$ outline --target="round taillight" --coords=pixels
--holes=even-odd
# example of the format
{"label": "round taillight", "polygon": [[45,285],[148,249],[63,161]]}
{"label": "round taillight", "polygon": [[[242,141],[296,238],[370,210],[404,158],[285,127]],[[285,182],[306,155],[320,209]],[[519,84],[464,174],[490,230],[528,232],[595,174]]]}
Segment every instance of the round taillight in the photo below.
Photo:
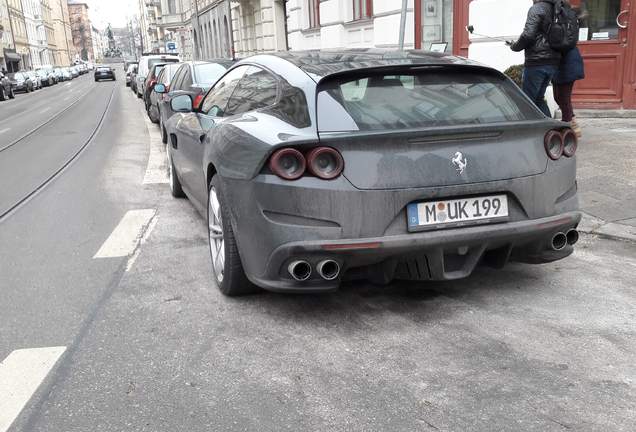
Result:
{"label": "round taillight", "polygon": [[344,161],[340,153],[332,147],[319,147],[310,151],[307,156],[308,169],[310,173],[322,179],[330,180],[339,176],[342,172],[344,168]]}
{"label": "round taillight", "polygon": [[572,157],[576,152],[578,145],[578,140],[575,133],[572,129],[567,129],[562,132],[563,144],[563,154],[567,157]]}
{"label": "round taillight", "polygon": [[304,174],[306,167],[306,160],[302,153],[295,149],[289,148],[285,148],[276,151],[271,157],[269,163],[269,167],[272,172],[281,178],[288,180],[295,180],[299,178]]}
{"label": "round taillight", "polygon": [[562,135],[558,131],[552,130],[547,133],[544,140],[545,148],[547,154],[552,160],[556,160],[560,158],[563,154],[563,150],[564,144]]}

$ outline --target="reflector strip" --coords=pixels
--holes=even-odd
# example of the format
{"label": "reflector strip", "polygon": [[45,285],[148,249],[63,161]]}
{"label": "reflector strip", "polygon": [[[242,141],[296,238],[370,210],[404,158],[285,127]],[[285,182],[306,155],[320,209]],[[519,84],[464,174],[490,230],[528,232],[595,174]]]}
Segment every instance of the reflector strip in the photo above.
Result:
{"label": "reflector strip", "polygon": [[351,250],[372,249],[376,249],[382,246],[382,242],[372,242],[368,243],[363,243],[343,244],[339,244],[323,245],[323,249],[328,250]]}

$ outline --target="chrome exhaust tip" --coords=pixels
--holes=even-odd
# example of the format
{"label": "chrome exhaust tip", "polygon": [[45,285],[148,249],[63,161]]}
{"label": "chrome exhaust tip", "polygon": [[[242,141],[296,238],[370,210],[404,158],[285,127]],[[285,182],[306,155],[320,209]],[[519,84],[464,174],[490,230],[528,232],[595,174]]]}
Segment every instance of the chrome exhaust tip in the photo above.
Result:
{"label": "chrome exhaust tip", "polygon": [[570,245],[574,245],[578,242],[579,238],[579,232],[575,229],[571,229],[566,233],[567,243]]}
{"label": "chrome exhaust tip", "polygon": [[558,251],[559,251],[565,248],[568,243],[567,238],[565,234],[561,232],[559,232],[553,236],[551,244],[553,250]]}
{"label": "chrome exhaust tip", "polygon": [[297,260],[289,264],[288,269],[289,274],[297,281],[305,281],[309,279],[312,272],[310,264],[308,262],[301,260]]}
{"label": "chrome exhaust tip", "polygon": [[317,264],[317,270],[319,275],[324,279],[328,281],[334,280],[339,277],[340,270],[340,266],[336,261],[332,260],[324,260]]}

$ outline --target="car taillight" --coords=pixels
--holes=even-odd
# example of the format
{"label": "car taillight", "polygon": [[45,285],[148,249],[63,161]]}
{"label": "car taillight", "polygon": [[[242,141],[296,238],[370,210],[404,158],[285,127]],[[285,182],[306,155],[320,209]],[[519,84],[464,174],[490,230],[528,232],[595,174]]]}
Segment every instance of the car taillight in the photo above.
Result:
{"label": "car taillight", "polygon": [[297,180],[304,174],[306,167],[306,159],[300,151],[290,148],[285,148],[275,151],[269,160],[269,167],[274,174],[285,180]]}
{"label": "car taillight", "polygon": [[558,160],[563,154],[563,143],[562,136],[560,132],[555,130],[550,130],[546,135],[544,139],[544,143],[546,152],[548,156],[553,160]]}
{"label": "car taillight", "polygon": [[578,139],[575,132],[571,129],[567,129],[562,132],[562,136],[564,145],[563,146],[563,152],[564,156],[568,157],[572,157],[576,152],[578,145]]}
{"label": "car taillight", "polygon": [[205,97],[201,94],[200,94],[196,96],[193,102],[193,107],[194,109],[198,109],[204,98]]}
{"label": "car taillight", "polygon": [[307,159],[308,169],[310,173],[322,179],[328,180],[336,178],[342,173],[344,166],[344,161],[340,153],[336,150],[330,147],[319,147],[310,151],[307,155]]}
{"label": "car taillight", "polygon": [[544,139],[545,150],[548,156],[553,160],[557,160],[563,156],[572,157],[576,152],[578,145],[578,140],[574,131],[569,128],[559,130],[549,130]]}
{"label": "car taillight", "polygon": [[342,174],[344,167],[344,161],[341,155],[336,149],[329,147],[317,147],[310,150],[304,154],[293,148],[285,148],[275,151],[270,158],[269,163],[270,170],[276,175],[287,180],[294,180],[298,179],[304,175],[306,171],[310,174],[325,180],[330,180],[336,178]]}

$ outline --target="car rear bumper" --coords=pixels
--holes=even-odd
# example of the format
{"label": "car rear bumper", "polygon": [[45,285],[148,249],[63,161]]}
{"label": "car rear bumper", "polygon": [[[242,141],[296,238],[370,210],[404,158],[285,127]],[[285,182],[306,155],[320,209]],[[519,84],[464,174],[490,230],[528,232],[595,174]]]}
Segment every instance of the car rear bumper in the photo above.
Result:
{"label": "car rear bumper", "polygon": [[[576,227],[581,218],[578,208],[575,160],[558,160],[543,174],[508,180],[430,188],[387,190],[358,190],[343,177],[327,182],[311,177],[292,182],[283,181],[272,175],[260,175],[251,180],[223,179],[234,230],[247,276],[258,285],[271,290],[290,291],[311,291],[336,289],[344,277],[358,277],[387,282],[393,278],[427,280],[449,280],[469,276],[478,263],[485,260],[499,267],[511,260],[533,263],[549,262],[571,255],[573,248],[569,245],[559,251],[552,250],[551,241],[554,235]],[[479,225],[474,225],[415,233],[408,233],[406,207],[410,202],[495,194],[508,195],[510,216],[507,222]],[[325,259],[334,259],[343,269],[337,279],[328,281],[316,274],[316,264]],[[293,260],[305,260],[311,265],[313,273],[308,281],[298,282],[291,277],[287,269]]]}
{"label": "car rear bumper", "polygon": [[[301,241],[282,245],[275,249],[269,258],[268,271],[263,276],[247,275],[253,282],[262,287],[274,291],[293,291],[300,292],[338,289],[343,277],[353,279],[360,278],[388,284],[392,279],[439,281],[461,279],[469,276],[477,265],[484,262],[499,269],[509,261],[532,263],[545,263],[565,258],[573,252],[573,245],[568,245],[558,251],[551,249],[552,238],[559,232],[565,233],[577,226],[582,216],[578,211],[551,217],[518,222],[476,226],[394,236],[359,239],[344,239],[336,241]],[[287,275],[290,263],[299,260],[306,261],[313,268],[309,281],[299,282]],[[341,275],[333,281],[326,281],[318,272],[318,264],[330,259],[338,263]]]}

